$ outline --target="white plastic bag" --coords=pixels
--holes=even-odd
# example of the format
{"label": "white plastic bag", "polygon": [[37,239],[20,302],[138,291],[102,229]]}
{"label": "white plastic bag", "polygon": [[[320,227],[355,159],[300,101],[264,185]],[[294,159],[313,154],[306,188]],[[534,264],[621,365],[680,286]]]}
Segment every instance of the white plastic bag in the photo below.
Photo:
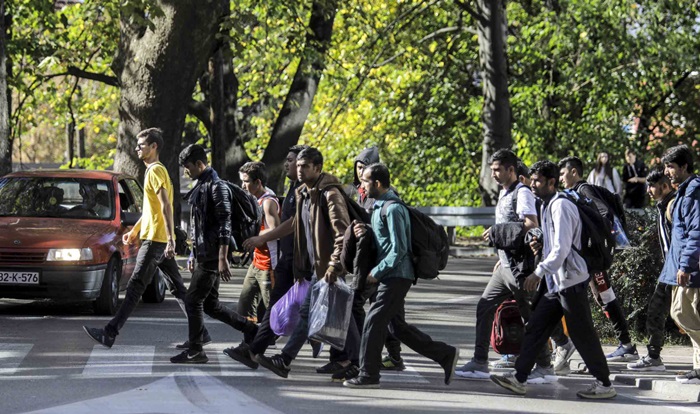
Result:
{"label": "white plastic bag", "polygon": [[312,287],[312,292],[309,316],[309,338],[326,343],[339,350],[343,351],[352,314],[353,290],[341,280],[337,280],[333,285],[329,285],[325,280],[321,280]]}

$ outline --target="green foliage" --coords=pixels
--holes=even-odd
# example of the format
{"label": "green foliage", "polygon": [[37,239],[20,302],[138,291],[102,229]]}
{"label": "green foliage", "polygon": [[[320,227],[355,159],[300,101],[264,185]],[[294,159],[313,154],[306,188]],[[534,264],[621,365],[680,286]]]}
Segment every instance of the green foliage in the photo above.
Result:
{"label": "green foliage", "polygon": [[[646,326],[648,302],[656,286],[657,280],[663,266],[663,259],[660,248],[656,226],[656,209],[649,208],[639,215],[628,211],[627,217],[628,225],[628,236],[633,247],[616,253],[614,261],[609,273],[614,291],[626,314],[631,335],[640,343],[646,343]],[[611,323],[607,319],[600,308],[591,298],[591,304],[593,311],[594,323],[601,338],[615,338]],[[668,318],[666,328],[667,337],[670,342],[683,342],[688,340],[679,333],[677,326]]]}

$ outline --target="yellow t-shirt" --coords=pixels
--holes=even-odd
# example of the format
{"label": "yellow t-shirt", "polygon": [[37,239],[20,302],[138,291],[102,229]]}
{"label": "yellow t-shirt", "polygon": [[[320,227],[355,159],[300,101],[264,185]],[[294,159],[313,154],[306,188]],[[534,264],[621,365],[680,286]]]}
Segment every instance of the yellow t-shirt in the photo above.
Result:
{"label": "yellow t-shirt", "polygon": [[162,212],[157,193],[162,187],[166,190],[168,199],[172,207],[173,195],[173,187],[169,176],[167,170],[162,163],[158,162],[148,168],[145,175],[144,186],[144,202],[141,221],[140,239],[166,243],[167,241],[167,231],[165,218]]}

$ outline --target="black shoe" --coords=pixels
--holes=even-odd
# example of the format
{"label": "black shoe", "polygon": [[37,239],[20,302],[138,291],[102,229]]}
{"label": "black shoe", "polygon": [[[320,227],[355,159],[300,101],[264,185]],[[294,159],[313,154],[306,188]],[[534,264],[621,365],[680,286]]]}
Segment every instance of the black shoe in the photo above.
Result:
{"label": "black shoe", "polygon": [[115,337],[107,334],[104,329],[94,328],[90,328],[86,326],[82,326],[87,335],[97,342],[108,348],[111,348],[115,341]]}
{"label": "black shoe", "polygon": [[203,364],[208,362],[208,358],[203,350],[197,351],[191,350],[187,350],[169,359],[173,363],[196,364]]}
{"label": "black shoe", "polygon": [[402,358],[396,359],[389,355],[383,358],[382,363],[380,367],[381,370],[385,370],[404,371],[406,367]]}
{"label": "black shoe", "polygon": [[318,358],[318,357],[321,353],[322,352],[324,347],[324,343],[319,341],[313,340],[309,340],[309,342],[312,348],[312,357],[314,358]]}
{"label": "black shoe", "polygon": [[361,377],[357,377],[343,382],[343,386],[351,388],[357,388],[376,389],[380,388],[379,379],[371,379],[367,377]]}
{"label": "black shoe", "polygon": [[283,378],[287,378],[290,370],[290,366],[286,365],[282,356],[278,354],[271,357],[267,357],[263,355],[258,355],[258,361],[260,365],[271,371],[277,375]]}
{"label": "black shoe", "polygon": [[236,361],[237,361],[252,369],[257,369],[259,365],[258,362],[251,358],[250,353],[250,348],[245,344],[241,344],[241,345],[224,349],[223,352],[225,354]]}
{"label": "black shoe", "polygon": [[[176,345],[177,350],[178,349],[190,349],[190,344],[189,340],[188,340],[184,342],[184,343]],[[201,344],[203,346],[209,345],[212,341],[210,336],[206,336],[203,340]]]}
{"label": "black shoe", "polygon": [[342,372],[344,372],[347,367],[335,361],[332,361],[327,364],[318,368],[316,368],[316,372],[320,374],[334,374]]}
{"label": "black shoe", "polygon": [[332,382],[341,382],[355,378],[359,375],[359,367],[351,363],[344,371],[339,373],[333,374],[331,378]]}
{"label": "black shoe", "polygon": [[453,351],[446,357],[444,361],[441,365],[444,370],[445,375],[444,380],[445,385],[449,385],[454,375],[455,369],[458,362],[459,356],[459,349],[453,347]]}

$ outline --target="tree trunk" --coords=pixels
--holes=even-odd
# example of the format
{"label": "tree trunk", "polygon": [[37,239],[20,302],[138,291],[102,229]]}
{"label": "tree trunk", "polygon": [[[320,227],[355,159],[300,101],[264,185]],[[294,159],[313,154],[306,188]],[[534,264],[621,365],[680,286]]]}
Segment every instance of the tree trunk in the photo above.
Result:
{"label": "tree trunk", "polygon": [[10,124],[10,110],[11,96],[8,87],[7,79],[8,73],[7,69],[8,62],[6,52],[6,45],[7,39],[6,35],[5,0],[0,0],[0,177],[12,171],[12,142]]}
{"label": "tree trunk", "polygon": [[[172,0],[154,0],[152,4],[160,10],[148,10],[152,24],[148,27],[133,23],[138,20],[133,15],[123,12],[121,17],[119,49],[113,65],[121,86],[119,113],[120,118],[115,170],[129,173],[142,179],[145,168],[135,153],[136,135],[146,128],[157,127],[163,130],[164,146],[160,152],[160,159],[169,171],[176,193],[179,194],[179,169],[176,158],[180,150],[185,118],[197,78],[205,70],[207,61],[214,51],[216,34],[221,21],[228,11],[219,0],[180,1]],[[176,196],[174,202],[174,210],[179,213],[180,197]]]}
{"label": "tree trunk", "polygon": [[67,122],[65,130],[66,134],[65,148],[64,159],[71,169],[73,165],[74,152],[75,146],[75,124],[72,122]]}
{"label": "tree trunk", "polygon": [[209,98],[211,111],[212,166],[222,177],[233,182],[239,183],[238,169],[246,162],[250,160],[245,150],[236,120],[238,81],[233,71],[233,57],[229,41],[223,41],[210,61],[209,66]]}
{"label": "tree trunk", "polygon": [[495,151],[501,148],[511,148],[513,143],[511,133],[511,113],[508,89],[506,45],[506,32],[507,28],[505,10],[505,4],[500,0],[477,0],[477,7],[478,18],[477,23],[480,62],[483,86],[484,103],[482,115],[483,127],[482,163],[479,181],[483,204],[488,206],[496,204],[498,195],[498,185],[491,177],[488,159]]}
{"label": "tree trunk", "polygon": [[262,161],[266,164],[269,178],[269,186],[277,191],[281,191],[284,177],[282,175],[283,164],[289,148],[298,142],[305,122],[308,116],[322,74],[325,68],[326,53],[331,41],[333,25],[336,12],[337,0],[318,0],[313,3],[312,10],[306,42],[303,54],[282,108],[274,125],[270,141],[266,148]]}

